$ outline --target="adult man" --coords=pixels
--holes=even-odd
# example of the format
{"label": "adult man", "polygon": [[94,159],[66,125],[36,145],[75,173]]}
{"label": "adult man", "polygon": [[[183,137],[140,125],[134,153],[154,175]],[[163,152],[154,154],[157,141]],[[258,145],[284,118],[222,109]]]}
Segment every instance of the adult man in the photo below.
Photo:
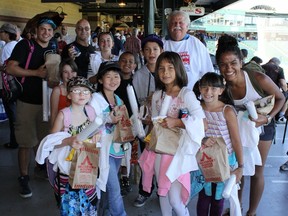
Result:
{"label": "adult man", "polygon": [[213,72],[214,70],[207,48],[195,37],[187,34],[189,23],[190,25],[190,19],[188,14],[182,11],[173,11],[168,18],[168,30],[169,34],[163,39],[164,45],[164,50],[177,52],[181,57],[187,73],[188,79],[188,88],[193,89],[194,84],[207,72]]}
{"label": "adult man", "polygon": [[66,44],[69,44],[73,42],[74,40],[72,36],[68,34],[68,27],[66,25],[62,24],[61,28],[62,40],[66,42]]}
{"label": "adult man", "polygon": [[95,52],[95,48],[91,45],[89,44],[89,40],[91,32],[91,30],[89,22],[85,19],[81,19],[76,23],[76,27],[75,31],[77,36],[75,41],[65,46],[62,52],[62,59],[67,58],[73,58],[78,67],[78,71],[77,75],[80,76],[87,78],[88,69],[92,70],[89,68],[90,62],[90,54]]}
{"label": "adult man", "polygon": [[[284,74],[283,68],[279,66],[281,63],[279,59],[275,57],[272,57],[266,64],[262,65],[262,68],[265,70],[266,76],[267,74],[282,91],[285,96],[287,102],[287,85],[286,80]],[[285,103],[281,110],[275,117],[276,122],[281,124],[286,122],[285,113],[287,109],[287,106],[286,101]]]}
{"label": "adult man", "polygon": [[[1,26],[0,31],[0,40],[4,40],[5,44],[1,53],[0,58],[0,68],[3,67],[4,63],[10,56],[12,52],[12,51],[17,43],[16,39],[17,37],[17,27],[14,25],[10,23],[6,23]],[[15,118],[15,114],[16,102],[7,100],[7,98],[3,97],[2,99],[5,110],[6,113],[9,120],[10,136],[10,142],[3,145],[7,148],[17,148],[18,146],[17,142],[16,142],[14,126]],[[0,88],[2,88],[2,84],[1,86]]]}
{"label": "adult man", "polygon": [[133,28],[131,37],[127,38],[125,43],[124,45],[125,51],[128,51],[139,57],[139,61],[141,64],[142,65],[141,48],[141,40],[137,37],[138,33],[138,29],[137,28]]}
{"label": "adult man", "polygon": [[47,136],[49,126],[47,122],[43,123],[42,116],[43,109],[42,106],[43,103],[42,98],[42,79],[47,76],[47,71],[45,67],[45,54],[52,52],[49,46],[49,40],[53,37],[53,33],[56,26],[52,20],[47,18],[43,18],[38,21],[36,31],[37,39],[29,41],[34,44],[34,50],[27,70],[25,67],[30,50],[30,48],[27,40],[22,40],[18,42],[13,51],[7,65],[7,71],[8,73],[18,77],[25,77],[25,80],[23,84],[23,94],[18,98],[16,108],[16,115],[15,132],[17,143],[19,144],[18,161],[20,172],[20,177],[18,178],[20,186],[20,196],[24,198],[30,197],[32,196],[32,192],[29,186],[29,172],[30,154],[32,149],[36,151],[40,141],[46,134]]}

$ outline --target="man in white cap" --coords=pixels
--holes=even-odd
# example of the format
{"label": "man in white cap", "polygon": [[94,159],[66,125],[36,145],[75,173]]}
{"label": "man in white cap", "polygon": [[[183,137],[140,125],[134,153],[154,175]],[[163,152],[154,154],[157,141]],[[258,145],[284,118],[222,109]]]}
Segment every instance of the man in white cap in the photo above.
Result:
{"label": "man in white cap", "polygon": [[[49,40],[53,37],[54,29],[56,29],[55,23],[50,18],[42,18],[37,22],[36,31],[37,38],[31,41],[25,40],[21,40],[15,47],[7,64],[7,72],[12,75],[19,77],[25,77],[25,80],[23,84],[23,94],[18,98],[16,108],[16,114],[15,133],[17,142],[19,145],[18,160],[20,175],[18,179],[20,185],[20,189],[19,193],[22,198],[27,198],[32,196],[32,192],[29,183],[29,172],[30,154],[32,150],[36,151],[40,141],[47,135],[49,126],[48,122],[43,122],[42,117],[43,108],[42,107],[43,102],[42,99],[42,81],[47,75],[47,71],[45,65],[45,55],[51,51],[51,47],[49,47]],[[24,69],[31,49],[31,45],[34,49],[28,68],[29,69]],[[38,165],[35,168],[35,174],[39,174],[41,170]]]}

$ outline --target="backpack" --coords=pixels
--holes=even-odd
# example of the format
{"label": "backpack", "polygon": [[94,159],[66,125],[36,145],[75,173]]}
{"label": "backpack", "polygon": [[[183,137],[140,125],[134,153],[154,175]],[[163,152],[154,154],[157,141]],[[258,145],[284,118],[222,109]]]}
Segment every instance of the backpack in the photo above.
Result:
{"label": "backpack", "polygon": [[[9,59],[8,59],[4,62],[3,66],[3,70],[1,71],[2,83],[3,87],[2,91],[3,97],[8,101],[12,101],[10,102],[16,101],[18,97],[22,94],[23,90],[23,86],[22,86],[25,80],[25,77],[22,77],[20,82],[17,77],[9,74],[6,71],[6,67]],[[29,46],[29,51],[30,49],[28,56],[25,66],[25,69],[28,69],[34,49],[34,44],[29,41],[30,40],[24,39],[28,42]]]}
{"label": "backpack", "polygon": [[248,76],[253,87],[256,91],[261,97],[265,97],[268,96],[261,87],[256,79],[255,80],[254,74],[247,72]]}

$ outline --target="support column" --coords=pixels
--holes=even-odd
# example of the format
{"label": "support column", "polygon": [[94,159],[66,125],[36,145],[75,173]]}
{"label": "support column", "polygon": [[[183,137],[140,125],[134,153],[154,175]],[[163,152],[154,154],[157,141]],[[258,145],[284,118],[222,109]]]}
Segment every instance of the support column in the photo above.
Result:
{"label": "support column", "polygon": [[154,32],[155,20],[154,16],[155,12],[154,7],[154,0],[144,0],[144,33],[145,35],[143,36],[146,36],[150,34],[153,34]]}

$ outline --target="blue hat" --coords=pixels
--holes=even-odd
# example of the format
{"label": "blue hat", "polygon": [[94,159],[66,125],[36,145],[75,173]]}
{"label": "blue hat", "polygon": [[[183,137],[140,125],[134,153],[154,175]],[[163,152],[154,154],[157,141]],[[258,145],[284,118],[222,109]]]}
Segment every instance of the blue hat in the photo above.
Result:
{"label": "blue hat", "polygon": [[52,20],[48,18],[43,18],[39,20],[37,24],[37,28],[38,27],[43,24],[50,24],[53,29],[56,29],[57,27],[53,20]]}
{"label": "blue hat", "polygon": [[163,42],[161,38],[155,34],[151,34],[147,36],[142,40],[142,41],[141,45],[142,51],[147,42],[156,42],[163,50]]}

